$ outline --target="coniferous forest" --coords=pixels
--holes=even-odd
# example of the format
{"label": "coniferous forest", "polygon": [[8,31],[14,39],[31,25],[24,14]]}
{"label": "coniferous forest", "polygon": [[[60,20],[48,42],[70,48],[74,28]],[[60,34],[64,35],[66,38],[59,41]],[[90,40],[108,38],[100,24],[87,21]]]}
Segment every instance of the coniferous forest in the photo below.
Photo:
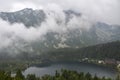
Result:
{"label": "coniferous forest", "polygon": [[[11,74],[12,73],[7,73],[4,71],[0,71],[0,80],[112,80],[114,79],[108,78],[102,77],[102,78],[95,76],[97,75],[93,76],[89,73],[84,74],[83,72],[79,73],[77,71],[73,71],[62,69],[61,68],[61,72],[56,71],[54,75],[55,76],[47,75],[47,74],[41,77],[37,77],[33,74],[29,74],[26,76],[24,76],[20,70],[18,70],[16,71],[16,75],[12,77]],[[115,80],[120,80],[120,76],[117,76]]]}

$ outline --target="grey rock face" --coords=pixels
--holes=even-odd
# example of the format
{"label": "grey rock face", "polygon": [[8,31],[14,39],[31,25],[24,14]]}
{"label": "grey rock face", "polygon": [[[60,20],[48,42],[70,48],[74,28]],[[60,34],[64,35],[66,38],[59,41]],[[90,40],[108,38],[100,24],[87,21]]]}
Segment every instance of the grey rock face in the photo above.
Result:
{"label": "grey rock face", "polygon": [[43,10],[33,10],[29,8],[28,8],[15,12],[2,12],[0,13],[0,17],[4,20],[10,22],[11,24],[16,23],[22,23],[27,27],[33,26],[37,26],[41,24],[45,19],[46,16]]}
{"label": "grey rock face", "polygon": [[[49,32],[45,35],[44,36],[45,40],[41,41],[40,41],[35,42],[29,45],[32,46],[33,50],[37,52],[43,51],[51,49],[64,48],[79,48],[91,45],[93,45],[107,42],[112,41],[120,40],[120,26],[116,25],[109,25],[105,23],[98,22],[94,24],[93,24],[91,28],[89,30],[79,29],[71,29],[73,30],[68,29],[67,32],[61,34],[54,32]],[[1,12],[0,14],[0,18],[4,19],[3,20],[7,21],[12,24],[16,23],[20,23],[24,24],[28,28],[32,26],[33,27],[40,26],[42,22],[44,22],[46,19],[46,15],[44,11],[42,10],[34,10],[27,8],[16,12]],[[73,15],[77,17],[81,17],[83,15],[80,13],[78,13],[71,10],[62,11],[66,14],[65,15],[66,20],[65,23],[67,23],[71,20],[72,16]]]}

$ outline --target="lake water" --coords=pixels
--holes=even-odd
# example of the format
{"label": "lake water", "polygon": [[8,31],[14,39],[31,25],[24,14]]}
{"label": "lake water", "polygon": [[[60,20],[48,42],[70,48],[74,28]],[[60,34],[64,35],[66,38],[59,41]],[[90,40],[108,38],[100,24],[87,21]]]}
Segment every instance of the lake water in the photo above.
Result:
{"label": "lake water", "polygon": [[63,62],[65,63],[61,62],[63,63],[56,63],[49,65],[51,66],[37,67],[35,66],[27,68],[23,73],[25,75],[30,74],[34,74],[39,77],[40,76],[42,76],[46,74],[54,75],[54,74],[56,70],[60,71],[62,69],[72,70],[76,70],[78,72],[82,72],[87,73],[88,72],[92,74],[92,75],[96,75],[95,74],[100,77],[104,77],[102,76],[114,78],[116,76],[117,72],[117,71],[111,68],[107,67],[100,66],[93,64],[86,63],[74,62],[65,62],[67,63]]}

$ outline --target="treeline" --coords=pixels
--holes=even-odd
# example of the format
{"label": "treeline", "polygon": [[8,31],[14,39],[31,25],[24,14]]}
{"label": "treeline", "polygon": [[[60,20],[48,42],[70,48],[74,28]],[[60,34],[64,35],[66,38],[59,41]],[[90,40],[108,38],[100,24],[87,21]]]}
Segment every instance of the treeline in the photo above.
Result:
{"label": "treeline", "polygon": [[113,59],[120,60],[120,41],[116,41],[118,42],[114,42],[103,44],[98,45],[84,48],[78,50],[78,52],[82,53],[81,54],[81,56],[86,57],[94,58],[103,59],[108,58]]}
{"label": "treeline", "polygon": [[[63,70],[62,68],[61,72],[56,71],[54,76],[46,75],[45,75],[41,77],[37,77],[34,75],[30,74],[25,77],[20,70],[17,71],[15,76],[13,77],[11,77],[11,73],[7,73],[4,71],[0,71],[0,80],[111,80],[113,79],[102,77],[104,78],[100,78],[95,75],[96,76],[92,76],[90,73],[84,74],[83,72],[79,73],[77,71]],[[119,75],[115,80],[120,80],[120,79]]]}
{"label": "treeline", "polygon": [[0,54],[0,60],[1,62],[5,62],[6,60],[6,62],[11,60],[15,61],[19,60],[17,61],[24,61],[22,62],[27,61],[29,62],[34,61],[44,61],[42,62],[46,61],[44,62],[49,61],[64,61],[68,60],[67,61],[71,60],[72,61],[82,59],[87,57],[88,58],[96,59],[100,60],[98,59],[103,59],[103,60],[107,58],[108,59],[115,59],[120,61],[120,41],[115,41],[117,42],[112,42],[103,44],[93,45],[95,46],[90,46],[82,48],[70,48],[56,49],[47,51],[44,53],[39,54],[41,55],[36,54],[38,55],[32,54],[32,55],[26,52],[23,52],[17,56],[13,58],[9,58],[11,57],[6,55],[8,54],[1,55],[3,54]]}
{"label": "treeline", "polygon": [[53,51],[47,52],[50,53],[45,55],[49,55],[48,58],[53,59],[55,60],[52,61],[56,60],[54,59],[55,57],[57,61],[58,60],[69,60],[73,59],[71,60],[76,60],[84,58],[88,57],[86,58],[101,59],[107,59],[105,58],[120,60],[120,41],[115,41],[117,42],[112,42],[104,44],[94,45],[96,46],[91,46],[83,48],[74,49],[72,48],[73,49],[69,48],[63,49],[58,49]]}

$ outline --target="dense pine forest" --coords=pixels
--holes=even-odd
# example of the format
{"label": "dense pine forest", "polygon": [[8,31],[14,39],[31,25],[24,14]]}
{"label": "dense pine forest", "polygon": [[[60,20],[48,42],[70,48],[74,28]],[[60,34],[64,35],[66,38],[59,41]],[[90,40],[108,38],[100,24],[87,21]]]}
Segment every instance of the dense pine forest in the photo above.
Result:
{"label": "dense pine forest", "polygon": [[[78,73],[77,71],[63,70],[62,68],[61,72],[56,71],[54,76],[49,75],[45,75],[41,77],[36,77],[35,75],[31,74],[30,74],[26,76],[24,76],[20,70],[17,71],[15,76],[13,77],[11,77],[11,73],[7,73],[4,71],[0,71],[0,80],[111,80],[113,79],[102,77],[102,78],[95,76],[97,75],[93,76],[89,73],[83,74],[85,73],[80,72],[82,73]],[[115,80],[120,80],[120,76],[117,76]]]}
{"label": "dense pine forest", "polygon": [[107,58],[110,59],[114,59],[120,61],[120,41],[115,41],[117,42],[111,42],[103,44],[99,44],[94,46],[90,46],[83,48],[78,48],[74,49],[76,48],[72,49],[74,48],[70,49],[69,48],[65,49],[60,49],[52,51],[50,51],[48,55],[50,59],[54,59],[55,56],[55,59],[60,60],[67,60],[65,59],[69,60],[73,59],[71,60],[78,60],[83,58],[87,58],[85,57],[99,60],[101,59],[103,60]]}

